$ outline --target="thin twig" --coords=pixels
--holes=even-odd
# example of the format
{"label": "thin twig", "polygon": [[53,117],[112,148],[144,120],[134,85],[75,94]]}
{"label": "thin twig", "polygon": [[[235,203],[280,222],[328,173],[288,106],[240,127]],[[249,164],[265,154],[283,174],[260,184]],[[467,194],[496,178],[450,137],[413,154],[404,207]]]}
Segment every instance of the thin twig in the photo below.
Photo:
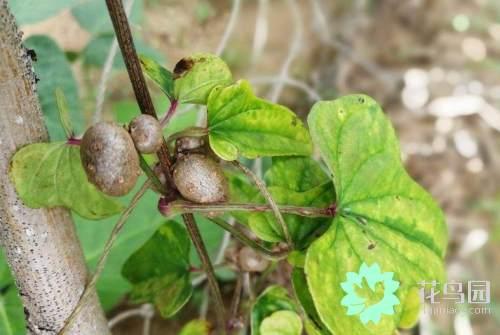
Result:
{"label": "thin twig", "polygon": [[[104,103],[107,84],[110,78],[114,61],[118,50],[118,43],[116,37],[114,37],[107,56],[104,64],[97,90],[96,107],[92,122],[93,123],[99,122],[102,118],[103,105]],[[129,17],[132,8],[135,0],[127,0],[125,4],[125,9],[127,17]]]}
{"label": "thin twig", "polygon": [[254,36],[252,50],[252,55],[251,59],[253,65],[257,62],[261,55],[267,42],[268,38],[268,14],[269,0],[259,0],[258,5]]}
{"label": "thin twig", "polygon": [[127,208],[123,211],[115,225],[103,249],[103,251],[99,259],[94,273],[90,278],[79,300],[79,301],[66,321],[64,327],[60,330],[59,334],[63,335],[67,332],[78,314],[82,309],[84,307],[88,297],[93,291],[99,277],[103,270],[114,243],[119,234],[131,213],[138,203],[138,202],[151,185],[151,181],[148,179],[134,196],[130,202]]}
{"label": "thin twig", "polygon": [[172,100],[169,108],[164,117],[160,120],[160,124],[162,128],[166,126],[169,122],[175,113],[177,109],[178,105],[178,101],[176,100]]}
{"label": "thin twig", "polygon": [[225,309],[224,304],[218,283],[216,278],[214,269],[211,262],[207,251],[199,230],[197,226],[193,214],[183,214],[182,216],[187,228],[189,234],[197,251],[199,257],[208,280],[209,287],[210,287],[215,304],[215,310],[220,333],[225,335]]}
{"label": "thin twig", "polygon": [[145,319],[151,319],[154,315],[154,307],[150,304],[144,304],[139,307],[127,310],[126,310],[118,314],[108,321],[108,326],[110,329],[114,327],[118,324],[132,317],[141,317]]}
{"label": "thin twig", "polygon": [[331,34],[328,24],[328,20],[325,14],[325,10],[322,8],[319,0],[310,0],[313,9],[314,21],[317,25],[317,31],[323,43],[336,49],[341,53],[348,57],[351,61],[357,64],[374,77],[386,85],[393,86],[396,80],[391,79],[378,65],[364,58],[358,53],[356,52],[349,46],[340,41]]}
{"label": "thin twig", "polygon": [[278,101],[283,89],[284,85],[284,79],[289,77],[289,70],[292,63],[296,57],[300,50],[302,44],[303,36],[303,23],[302,16],[297,4],[296,0],[287,0],[292,14],[293,19],[295,23],[295,28],[294,37],[289,49],[288,55],[283,63],[279,76],[279,80],[273,88],[270,94],[270,100],[274,102]]}
{"label": "thin twig", "polygon": [[292,87],[299,89],[305,92],[309,97],[313,101],[318,101],[322,99],[319,93],[313,88],[304,82],[290,77],[280,78],[273,76],[258,76],[250,79],[253,84],[275,84],[281,82]]}
{"label": "thin twig", "polygon": [[231,36],[234,30],[239,14],[241,6],[241,0],[233,0],[233,5],[229,21],[227,25],[222,38],[216,50],[216,55],[221,56],[224,51]]}
{"label": "thin twig", "polygon": [[230,224],[219,218],[207,218],[211,221],[230,233],[236,238],[244,244],[265,255],[271,259],[275,260],[279,260],[285,258],[288,254],[288,250],[274,251],[268,249],[260,244],[256,241],[249,237],[242,231],[235,226]]}
{"label": "thin twig", "polygon": [[231,304],[230,311],[230,315],[228,323],[228,327],[229,331],[231,331],[235,328],[236,328],[238,320],[238,313],[241,299],[243,284],[243,279],[244,273],[238,273],[237,276],[236,283]]}
{"label": "thin twig", "polygon": [[[218,213],[233,212],[273,212],[273,208],[269,204],[249,203],[228,203],[200,204],[181,200],[179,201],[174,201],[164,205],[159,205],[159,210],[164,216],[169,217],[176,215],[190,213],[197,213],[204,214],[216,212]],[[323,208],[317,207],[309,207],[285,205],[277,205],[278,210],[283,213],[315,218],[320,217],[334,217],[336,213],[335,203],[327,207]]]}
{"label": "thin twig", "polygon": [[271,195],[263,181],[258,178],[252,171],[238,161],[233,161],[233,165],[234,165],[249,177],[255,184],[268,203],[271,207],[274,215],[278,223],[281,227],[285,240],[290,248],[291,250],[293,247],[293,242],[287,225],[282,215],[278,206]]}

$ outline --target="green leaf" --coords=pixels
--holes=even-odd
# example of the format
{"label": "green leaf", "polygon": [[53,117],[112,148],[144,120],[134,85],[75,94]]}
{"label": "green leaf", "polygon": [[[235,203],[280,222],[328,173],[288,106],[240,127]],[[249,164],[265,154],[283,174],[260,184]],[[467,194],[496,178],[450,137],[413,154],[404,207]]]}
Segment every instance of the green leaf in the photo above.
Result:
{"label": "green leaf", "polygon": [[68,139],[75,137],[73,126],[70,117],[68,108],[68,104],[63,92],[60,88],[56,88],[55,94],[56,98],[56,102],[58,107],[60,123]]}
{"label": "green leaf", "polygon": [[[444,277],[443,260],[447,242],[447,232],[442,211],[428,193],[408,176],[401,162],[398,142],[391,124],[375,101],[365,95],[351,95],[333,101],[316,103],[308,117],[312,137],[332,175],[337,195],[338,212],[329,230],[313,243],[307,251],[305,269],[308,285],[320,318],[332,333],[359,335],[391,335],[399,325],[408,294],[421,281],[442,281]],[[396,294],[401,304],[396,306],[394,315],[383,315],[379,323],[368,322],[365,326],[357,315],[348,316],[346,310],[341,304],[344,294],[340,283],[346,280],[347,272],[357,272],[363,262],[370,264],[378,264],[383,272],[393,272],[395,280],[401,282]]]}
{"label": "green leaf", "polygon": [[232,83],[232,75],[226,63],[220,58],[214,55],[206,53],[200,53],[184,58],[177,63],[174,69],[174,97],[181,103],[202,104],[206,104],[210,93],[215,86],[226,86]]}
{"label": "green leaf", "polygon": [[163,317],[167,318],[178,312],[187,302],[191,296],[193,290],[190,279],[190,267],[189,260],[190,240],[184,227],[176,221],[166,221],[148,241],[127,260],[122,269],[123,276],[134,285],[130,297],[135,303],[152,302],[157,307]]}
{"label": "green leaf", "polygon": [[221,86],[214,88],[209,97],[207,106],[208,112],[209,139],[211,148],[221,158],[229,161],[237,159],[240,155],[244,157],[253,159],[262,156],[309,155],[312,149],[311,141],[308,133],[303,124],[294,113],[285,107],[258,98],[253,94],[250,84],[246,81],[238,81],[237,83],[228,87]]}
{"label": "green leaf", "polygon": [[[128,293],[132,287],[128,281],[121,274],[122,266],[132,253],[139,248],[153,235],[156,230],[164,221],[163,217],[158,213],[157,208],[158,195],[152,191],[147,191],[139,201],[136,207],[132,212],[113,245],[105,265],[104,269],[97,282],[97,289],[101,303],[106,311],[110,310],[123,299],[124,295]],[[77,215],[73,215],[78,234],[89,269],[93,271],[103,250],[105,244],[119,216],[113,216],[97,222],[85,219]],[[133,191],[117,200],[126,206],[145,180],[145,176],[141,176]]]}
{"label": "green leaf", "polygon": [[[93,34],[114,32],[105,2],[101,0],[80,0],[77,5],[72,8],[71,12],[81,27]],[[144,8],[144,4],[142,0],[135,0],[131,12],[129,20],[132,26],[138,24],[142,21]]]}
{"label": "green leaf", "polygon": [[270,286],[259,296],[252,308],[251,315],[251,335],[263,335],[260,330],[261,325],[265,318],[270,316],[277,311],[283,311],[283,310],[295,312],[297,311],[296,305],[289,296],[287,291],[285,288],[278,286]]}
{"label": "green leaf", "polygon": [[49,1],[31,0],[9,0],[9,5],[16,18],[16,20],[19,25],[32,24],[49,18],[72,6],[81,0],[53,0]]}
{"label": "green leaf", "polygon": [[[300,157],[273,157],[272,166],[267,171],[264,178],[271,194],[278,204],[300,206],[327,207],[334,202],[335,194],[331,180],[318,163],[310,158]],[[291,214],[284,214],[284,218],[296,247],[300,249],[304,248],[324,230],[331,220],[323,218],[309,218]],[[259,238],[269,242],[276,242],[285,241],[282,231],[273,214],[235,212],[231,214],[240,222],[248,225]],[[256,187],[248,182],[247,178],[243,175],[232,172],[225,172],[228,177],[231,202],[264,203],[264,199]]]}
{"label": "green leaf", "polygon": [[260,327],[260,333],[263,335],[301,335],[303,326],[302,325],[302,321],[297,313],[290,311],[277,311],[270,316],[264,319]]}
{"label": "green leaf", "polygon": [[26,330],[24,318],[23,305],[19,295],[5,258],[0,247],[0,334],[5,335],[13,335],[24,334]]}
{"label": "green leaf", "polygon": [[192,320],[183,327],[180,333],[180,335],[209,335],[210,329],[211,328],[209,323],[205,320]]}
{"label": "green leaf", "polygon": [[80,157],[79,147],[60,142],[52,143],[38,143],[25,146],[16,153],[11,162],[10,176],[14,183],[18,194],[25,204],[32,208],[64,206],[73,210],[81,216],[91,219],[98,219],[118,213],[122,210],[122,206],[96,189],[94,185],[89,182],[83,169]]}
{"label": "green leaf", "polygon": [[34,49],[37,55],[37,62],[34,62],[34,68],[37,76],[40,80],[37,85],[38,94],[44,117],[47,128],[52,141],[65,140],[66,136],[64,129],[61,126],[55,92],[58,87],[61,90],[66,98],[68,103],[69,118],[72,120],[75,132],[80,133],[83,129],[83,118],[81,113],[77,82],[76,81],[69,63],[64,53],[53,40],[46,36],[36,35],[28,38],[25,42],[26,47]]}
{"label": "green leaf", "polygon": [[[306,276],[303,269],[298,268],[294,268],[291,276],[293,287],[295,294],[303,309],[308,319],[317,333],[320,334],[330,334],[330,333],[323,324],[314,304],[314,302],[307,285]],[[306,325],[306,329],[308,328]]]}
{"label": "green leaf", "polygon": [[173,100],[174,92],[174,87],[173,74],[169,71],[163,67],[154,60],[150,58],[145,55],[140,55],[141,66],[143,70],[148,76],[152,80],[158,85],[167,96],[171,100]]}

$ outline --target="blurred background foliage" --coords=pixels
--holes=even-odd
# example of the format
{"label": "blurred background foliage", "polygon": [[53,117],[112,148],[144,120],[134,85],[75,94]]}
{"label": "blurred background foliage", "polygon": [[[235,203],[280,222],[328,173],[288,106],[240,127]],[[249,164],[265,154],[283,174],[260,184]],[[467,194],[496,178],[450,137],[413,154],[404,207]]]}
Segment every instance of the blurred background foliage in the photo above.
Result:
{"label": "blurred background foliage", "polygon": [[[500,237],[500,3],[496,0],[408,0],[354,0],[134,0],[131,9],[130,20],[138,51],[171,68],[177,60],[196,51],[217,52],[226,60],[238,78],[244,77],[251,80],[259,94],[290,107],[304,118],[314,101],[360,91],[373,96],[381,103],[395,125],[401,140],[404,161],[411,174],[436,197],[446,212],[450,233],[450,245],[447,258],[448,278],[465,283],[469,280],[490,280],[492,285],[490,314],[474,315],[466,311],[456,314],[422,315],[419,333],[423,335],[495,335],[500,327]],[[68,100],[72,119],[77,131],[81,133],[92,122],[99,100],[103,101],[103,118],[125,123],[139,113],[120,53],[115,56],[110,71],[103,71],[114,40],[112,27],[103,0],[10,0],[10,4],[24,35],[26,46],[37,51],[35,70],[39,78],[38,93],[52,141],[65,139],[59,124],[54,92],[60,86]],[[102,303],[111,318],[132,308],[127,302],[126,295],[131,286],[120,275],[123,262],[146,241],[163,221],[156,211],[156,197],[151,192],[143,198],[116,242],[98,286]],[[0,334],[24,334],[23,310],[7,265],[0,259]],[[93,269],[116,217],[96,222],[73,215],[87,262]],[[165,321],[154,315],[152,334],[178,334],[179,324],[206,314],[207,293],[201,277],[193,276],[198,288],[191,302],[176,318]],[[199,224],[213,259],[220,262],[226,243],[222,231],[199,217]],[[165,132],[169,133],[203,121],[203,114],[196,108],[188,106],[177,114]],[[142,332],[142,318],[130,318],[115,325],[115,334],[133,334]],[[280,265],[264,280],[288,286],[289,268]],[[157,110],[162,115],[168,108],[168,101],[154,85],[150,85]],[[230,292],[234,284],[234,273],[221,266],[217,273],[225,283],[223,292]],[[100,86],[104,78],[108,78],[105,94]],[[265,160],[259,167],[261,173],[269,165]],[[139,310],[134,316],[147,316]]]}

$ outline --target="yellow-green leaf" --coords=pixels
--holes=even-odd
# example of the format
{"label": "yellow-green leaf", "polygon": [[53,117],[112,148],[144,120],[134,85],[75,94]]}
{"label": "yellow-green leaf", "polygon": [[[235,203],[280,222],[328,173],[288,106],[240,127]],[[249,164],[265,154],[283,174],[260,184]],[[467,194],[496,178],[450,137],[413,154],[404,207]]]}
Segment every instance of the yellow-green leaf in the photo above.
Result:
{"label": "yellow-green leaf", "polygon": [[260,333],[263,335],[301,335],[303,327],[302,322],[299,316],[296,312],[290,311],[277,311],[268,317],[264,319],[260,327]]}
{"label": "yellow-green leaf", "polygon": [[214,55],[205,53],[198,53],[180,60],[176,65],[173,72],[174,76],[174,97],[181,103],[202,104],[206,104],[209,95],[213,88],[220,85],[226,86],[232,83],[232,75],[226,63],[220,58]]}
{"label": "yellow-green leaf", "polygon": [[223,159],[229,161],[234,160],[241,156],[252,159],[263,156],[285,156],[308,155],[313,151],[309,133],[297,116],[286,107],[257,98],[252,91],[250,84],[246,81],[239,81],[230,87],[219,86],[213,89],[208,99],[208,121],[210,146],[217,155]]}
{"label": "yellow-green leaf", "polygon": [[[444,280],[443,259],[447,243],[447,230],[442,211],[430,195],[409,176],[402,165],[398,142],[392,125],[374,100],[364,95],[351,95],[333,101],[316,103],[308,118],[311,135],[333,177],[337,198],[338,212],[329,230],[311,245],[307,252],[305,270],[309,289],[320,318],[332,333],[358,335],[392,335],[401,322],[407,299],[413,299],[408,295],[421,281]],[[362,323],[358,314],[348,315],[341,302],[345,294],[340,284],[345,281],[348,272],[357,272],[362,263],[379,265],[382,272],[394,272],[394,279],[401,284],[395,293],[401,303],[395,306],[393,315],[382,314],[380,322]],[[377,302],[367,299],[367,306]]]}
{"label": "yellow-green leaf", "polygon": [[95,186],[88,181],[80,159],[79,146],[69,145],[63,142],[55,142],[53,143],[38,143],[29,145],[22,148],[13,156],[11,163],[10,176],[16,188],[18,195],[28,207],[34,208],[63,206],[71,209],[83,217],[90,219],[98,219],[110,216],[123,210],[121,204],[97,190]]}
{"label": "yellow-green leaf", "polygon": [[263,335],[260,328],[263,321],[277,311],[289,311],[296,312],[297,308],[295,304],[289,296],[287,291],[285,288],[278,286],[270,286],[259,296],[252,308],[251,315],[251,335]]}
{"label": "yellow-green leaf", "polygon": [[209,335],[210,329],[211,328],[209,323],[205,320],[192,320],[181,329],[180,335]]}

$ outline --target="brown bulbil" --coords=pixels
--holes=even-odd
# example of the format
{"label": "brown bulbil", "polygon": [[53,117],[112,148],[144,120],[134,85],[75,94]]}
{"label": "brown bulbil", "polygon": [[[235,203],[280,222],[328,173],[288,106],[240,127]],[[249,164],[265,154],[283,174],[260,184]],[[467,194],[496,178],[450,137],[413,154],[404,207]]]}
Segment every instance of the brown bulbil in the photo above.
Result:
{"label": "brown bulbil", "polygon": [[127,194],[134,186],[140,174],[139,159],[132,140],[130,136],[126,130],[115,123],[109,122],[99,122],[88,129],[83,136],[80,148],[80,153],[83,166],[89,180],[93,184],[104,193],[113,196],[119,196]]}
{"label": "brown bulbil", "polygon": [[238,258],[238,262],[240,269],[246,272],[261,272],[265,270],[269,265],[269,261],[262,256],[253,249],[247,246],[245,246],[240,250]]}
{"label": "brown bulbil", "polygon": [[227,181],[220,166],[212,159],[202,154],[189,154],[178,159],[174,167],[173,176],[173,180],[178,190],[184,198],[197,203],[213,203],[226,201],[228,192],[228,186]]}
{"label": "brown bulbil", "polygon": [[175,144],[176,152],[179,153],[184,153],[198,149],[202,148],[204,145],[204,139],[201,137],[193,137],[187,136],[185,137],[181,137],[176,140]]}
{"label": "brown bulbil", "polygon": [[163,139],[162,128],[160,124],[157,119],[149,115],[142,114],[133,119],[129,126],[129,131],[136,148],[140,152],[146,154],[154,153],[158,151],[163,143]]}

